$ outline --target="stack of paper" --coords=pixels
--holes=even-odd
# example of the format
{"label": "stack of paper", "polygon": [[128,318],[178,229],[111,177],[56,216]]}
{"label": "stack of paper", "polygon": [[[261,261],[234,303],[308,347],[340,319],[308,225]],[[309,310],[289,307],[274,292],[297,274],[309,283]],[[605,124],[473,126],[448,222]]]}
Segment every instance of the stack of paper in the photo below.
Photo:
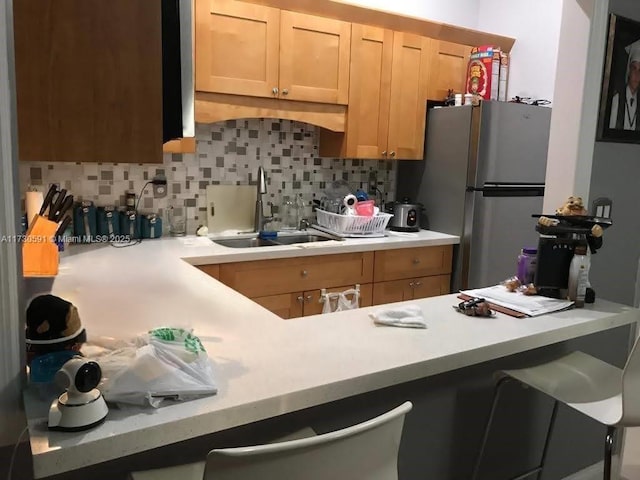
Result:
{"label": "stack of paper", "polygon": [[529,316],[537,316],[566,309],[572,306],[574,302],[566,300],[555,299],[536,295],[530,296],[517,292],[510,292],[502,285],[495,286],[479,289],[461,291],[461,293],[474,297],[479,297],[483,298],[488,302],[517,311]]}

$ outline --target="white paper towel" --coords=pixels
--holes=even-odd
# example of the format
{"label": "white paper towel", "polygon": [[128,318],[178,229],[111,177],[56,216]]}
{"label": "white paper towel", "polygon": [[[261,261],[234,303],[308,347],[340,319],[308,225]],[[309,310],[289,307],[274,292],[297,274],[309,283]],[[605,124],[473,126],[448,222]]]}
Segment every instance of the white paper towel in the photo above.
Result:
{"label": "white paper towel", "polygon": [[27,191],[25,195],[25,204],[27,215],[27,221],[30,226],[34,216],[38,214],[42,206],[43,202],[43,193],[38,191]]}

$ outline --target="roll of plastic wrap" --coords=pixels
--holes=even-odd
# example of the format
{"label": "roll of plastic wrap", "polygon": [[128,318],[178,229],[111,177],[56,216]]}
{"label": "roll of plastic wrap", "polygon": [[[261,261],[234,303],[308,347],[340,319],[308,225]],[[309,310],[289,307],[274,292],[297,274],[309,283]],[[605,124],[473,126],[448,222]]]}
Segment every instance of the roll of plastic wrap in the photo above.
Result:
{"label": "roll of plastic wrap", "polygon": [[25,195],[25,204],[27,215],[27,219],[28,225],[31,225],[34,216],[38,214],[42,206],[43,202],[43,193],[38,191],[27,191]]}

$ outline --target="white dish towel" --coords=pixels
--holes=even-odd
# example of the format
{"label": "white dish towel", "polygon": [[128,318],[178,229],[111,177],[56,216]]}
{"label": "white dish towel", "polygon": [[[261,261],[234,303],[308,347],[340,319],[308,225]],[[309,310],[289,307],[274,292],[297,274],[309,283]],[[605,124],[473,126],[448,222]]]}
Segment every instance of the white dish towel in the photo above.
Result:
{"label": "white dish towel", "polygon": [[406,305],[406,306],[383,310],[379,310],[371,313],[369,315],[373,320],[375,324],[401,327],[416,328],[428,328],[424,320],[424,315],[420,307],[416,305]]}

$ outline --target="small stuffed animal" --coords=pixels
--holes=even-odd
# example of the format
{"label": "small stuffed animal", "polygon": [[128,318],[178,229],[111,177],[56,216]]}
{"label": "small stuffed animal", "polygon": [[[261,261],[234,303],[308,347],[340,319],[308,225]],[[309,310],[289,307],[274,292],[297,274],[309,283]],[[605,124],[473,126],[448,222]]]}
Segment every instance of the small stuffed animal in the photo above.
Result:
{"label": "small stuffed animal", "polygon": [[[568,216],[579,215],[583,216],[588,214],[581,197],[570,196],[564,204],[555,211],[556,215],[561,216]],[[542,216],[538,219],[538,223],[545,226],[557,225],[558,220]],[[598,238],[603,235],[603,228],[599,225],[594,225],[591,230],[591,236]]]}

